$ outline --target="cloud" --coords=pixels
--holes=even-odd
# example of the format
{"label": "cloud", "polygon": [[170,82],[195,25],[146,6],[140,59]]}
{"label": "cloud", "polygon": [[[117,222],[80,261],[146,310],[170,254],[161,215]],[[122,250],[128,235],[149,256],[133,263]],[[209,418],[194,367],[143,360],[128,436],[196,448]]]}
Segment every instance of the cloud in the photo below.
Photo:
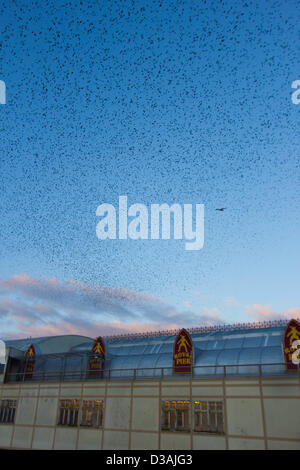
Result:
{"label": "cloud", "polygon": [[32,278],[25,274],[11,276],[7,279],[0,279],[0,320],[2,336],[8,338],[32,337],[52,335],[75,334],[90,336],[106,335],[150,331],[215,324],[223,321],[219,310],[202,307],[202,314],[198,314],[189,309],[182,312],[152,295],[139,293],[127,289],[103,287],[73,280],[61,281],[54,278],[44,279]]}
{"label": "cloud", "polygon": [[222,316],[222,314],[219,309],[215,307],[211,308],[205,307],[207,306],[202,306],[201,308],[203,312],[202,318],[207,326],[212,326],[216,324],[218,324],[227,323],[227,322],[226,318]]}
{"label": "cloud", "polygon": [[[194,312],[189,301],[182,301],[186,308],[182,311],[154,296],[120,288],[110,288],[74,280],[60,281],[54,278],[43,279],[33,278],[25,274],[19,274],[6,279],[0,279],[0,325],[2,338],[15,338],[73,334],[95,337],[99,335],[108,335],[174,329],[184,327],[211,326],[229,322],[217,307],[201,306],[200,312]],[[245,307],[243,314],[251,321],[264,321],[280,319],[300,318],[300,308],[295,307],[278,313],[269,305],[252,304]],[[237,301],[232,297],[228,297],[224,300],[229,305],[237,305]]]}
{"label": "cloud", "polygon": [[102,313],[108,316],[118,315],[122,315],[123,319],[134,316],[134,309],[129,306],[139,306],[140,311],[147,310],[153,302],[158,301],[149,295],[141,295],[129,290],[124,289],[108,288],[90,285],[86,283],[69,280],[62,282],[52,278],[44,280],[32,278],[25,274],[13,276],[6,280],[0,280],[0,287],[4,293],[17,293],[22,295],[23,299],[37,299],[59,307],[76,310],[86,311],[92,314]]}
{"label": "cloud", "polygon": [[300,318],[300,308],[296,308],[288,309],[282,312],[279,312],[272,310],[271,305],[265,305],[265,306],[257,304],[253,304],[252,306],[247,305],[244,314],[251,319],[257,321],[268,321],[284,319]]}

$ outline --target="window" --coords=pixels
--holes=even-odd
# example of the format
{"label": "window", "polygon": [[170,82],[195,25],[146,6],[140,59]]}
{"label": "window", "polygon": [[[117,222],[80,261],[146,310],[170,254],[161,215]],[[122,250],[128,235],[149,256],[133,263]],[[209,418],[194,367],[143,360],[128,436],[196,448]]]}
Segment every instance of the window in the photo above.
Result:
{"label": "window", "polygon": [[207,401],[194,401],[194,432],[224,433],[223,416],[223,402]]}
{"label": "window", "polygon": [[81,426],[85,426],[97,428],[102,426],[103,418],[103,400],[83,400],[81,405],[81,400],[71,399],[66,400],[61,400],[60,403],[59,415],[58,424],[65,426],[78,426],[79,422]]}
{"label": "window", "polygon": [[81,422],[81,426],[100,427],[102,426],[103,416],[103,400],[84,400],[83,402],[82,409]]}
{"label": "window", "polygon": [[78,418],[80,405],[80,401],[78,400],[61,400],[60,403],[59,419],[58,423],[59,425],[70,426],[77,426],[78,424]]}
{"label": "window", "polygon": [[190,401],[176,400],[178,401],[163,401],[162,408],[162,430],[177,431],[190,431]]}
{"label": "window", "polygon": [[7,400],[1,400],[0,411],[0,423],[14,423],[15,414],[16,410],[17,402],[16,400],[5,399]]}

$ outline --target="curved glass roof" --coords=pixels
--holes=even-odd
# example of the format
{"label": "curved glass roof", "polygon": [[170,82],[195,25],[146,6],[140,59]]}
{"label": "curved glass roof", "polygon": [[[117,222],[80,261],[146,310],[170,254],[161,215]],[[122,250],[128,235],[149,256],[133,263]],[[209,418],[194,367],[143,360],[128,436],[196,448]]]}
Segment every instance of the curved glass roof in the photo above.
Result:
{"label": "curved glass roof", "polygon": [[12,347],[19,350],[26,352],[28,348],[31,344],[34,344],[37,354],[41,354],[62,353],[70,352],[71,348],[79,344],[92,344],[94,340],[88,337],[77,335],[63,335],[61,336],[53,336],[34,338],[30,338],[14,340],[4,340],[7,347]]}
{"label": "curved glass roof", "polygon": [[[231,331],[215,331],[207,333],[192,333],[191,337],[194,345],[194,375],[198,376],[222,373],[224,366],[233,366],[226,370],[233,373],[243,373],[246,369],[246,365],[254,366],[247,369],[252,373],[256,375],[258,365],[274,364],[274,369],[282,370],[284,360],[282,349],[282,339],[285,326],[277,326],[268,328],[250,328]],[[159,374],[157,368],[170,368],[170,370],[164,370],[164,375],[172,374],[173,346],[176,335],[131,338],[111,339],[105,341],[107,352],[106,369],[111,369],[111,376],[130,376],[132,369],[137,369],[137,375],[149,374],[155,376]],[[87,355],[91,350],[94,340],[85,336],[68,335],[64,336],[25,339],[21,340],[7,341],[6,345],[18,350],[26,351],[30,344],[34,344],[38,355],[67,354],[63,370],[80,370],[88,364]],[[35,368],[40,368],[44,370],[58,370],[62,365],[62,359],[56,359],[50,364],[50,357],[37,362]]]}

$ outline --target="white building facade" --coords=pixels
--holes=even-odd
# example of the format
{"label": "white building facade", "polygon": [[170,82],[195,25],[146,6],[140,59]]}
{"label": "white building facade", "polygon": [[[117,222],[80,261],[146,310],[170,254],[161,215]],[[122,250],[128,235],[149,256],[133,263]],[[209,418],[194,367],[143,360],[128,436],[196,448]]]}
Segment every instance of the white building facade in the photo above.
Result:
{"label": "white building facade", "polygon": [[[175,374],[172,364],[176,335],[163,335],[105,339],[106,356],[105,364],[98,373],[89,374],[91,348],[95,343],[93,339],[77,336],[54,337],[12,341],[7,343],[7,361],[0,386],[0,447],[14,449],[83,449],[130,450],[273,449],[300,449],[300,378],[299,367],[287,371],[282,343],[285,327],[280,325],[259,328],[250,327],[190,333],[194,347],[192,368],[189,374]],[[24,367],[24,358],[32,342],[36,354],[32,369]]]}

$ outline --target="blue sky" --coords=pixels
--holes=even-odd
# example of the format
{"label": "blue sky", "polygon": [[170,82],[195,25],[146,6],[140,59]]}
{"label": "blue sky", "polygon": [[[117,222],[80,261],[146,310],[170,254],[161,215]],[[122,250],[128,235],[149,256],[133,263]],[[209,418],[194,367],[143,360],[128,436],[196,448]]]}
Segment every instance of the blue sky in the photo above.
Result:
{"label": "blue sky", "polygon": [[[6,82],[7,104],[0,106],[0,158],[1,172],[0,319],[3,337],[74,332],[92,334],[97,323],[97,335],[115,328],[129,331],[178,325],[187,327],[209,322],[232,322],[300,315],[299,274],[299,107],[291,102],[291,83],[299,77],[299,10],[295,2],[273,1],[160,1],[17,2],[0,7],[1,19],[0,79]],[[127,195],[129,203],[205,204],[205,242],[202,250],[190,253],[184,249],[184,241],[167,240],[99,240],[96,236],[96,207],[103,203],[117,204],[120,195]],[[45,295],[54,283],[66,295]],[[70,281],[77,303],[68,306]],[[113,309],[100,299],[103,294],[114,304]],[[121,313],[129,298],[131,306],[126,315]],[[115,305],[115,290],[122,293]],[[225,212],[215,211],[219,207],[227,207]]]}

